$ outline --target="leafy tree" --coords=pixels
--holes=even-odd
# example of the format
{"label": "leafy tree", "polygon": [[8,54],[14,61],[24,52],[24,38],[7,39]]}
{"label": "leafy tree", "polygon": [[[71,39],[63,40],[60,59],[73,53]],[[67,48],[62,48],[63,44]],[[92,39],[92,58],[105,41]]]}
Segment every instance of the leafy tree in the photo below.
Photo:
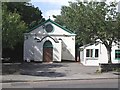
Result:
{"label": "leafy tree", "polygon": [[3,6],[2,15],[2,44],[3,48],[14,48],[14,47],[18,42],[22,42],[23,40],[23,33],[28,29],[27,26],[23,20],[22,22],[20,15],[16,13],[17,12],[12,13],[8,11],[7,12],[7,7],[5,6]]}
{"label": "leafy tree", "polygon": [[12,61],[15,60],[15,61],[19,59],[20,60],[22,60],[23,56],[22,57],[23,53],[23,40],[24,42],[23,37],[24,39],[23,33],[25,33],[25,32],[30,30],[30,29],[44,21],[46,20],[42,17],[42,15],[41,11],[37,8],[35,8],[32,4],[25,2],[3,2],[2,5],[2,57],[10,57]]}
{"label": "leafy tree", "polygon": [[82,42],[83,45],[87,43],[94,42],[95,42],[96,39],[100,39],[105,46],[108,52],[108,59],[110,64],[111,62],[111,53],[112,43],[115,42],[120,39],[120,35],[119,37],[120,31],[120,16],[118,12],[116,11],[116,7],[117,3],[113,3],[113,2],[109,4],[109,5],[104,2],[80,2],[79,0],[76,2],[69,2],[69,6],[63,6],[61,10],[61,15],[57,16],[53,16],[57,19],[55,21],[61,24],[61,23],[72,30],[76,32],[77,36],[76,39],[77,43]]}
{"label": "leafy tree", "polygon": [[38,7],[35,8],[32,4],[25,2],[7,2],[5,3],[7,6],[7,10],[13,13],[14,13],[14,11],[18,13],[21,17],[22,20],[28,25],[29,29],[32,28],[37,25],[44,21],[45,21],[45,20],[42,15],[42,13],[38,8]]}

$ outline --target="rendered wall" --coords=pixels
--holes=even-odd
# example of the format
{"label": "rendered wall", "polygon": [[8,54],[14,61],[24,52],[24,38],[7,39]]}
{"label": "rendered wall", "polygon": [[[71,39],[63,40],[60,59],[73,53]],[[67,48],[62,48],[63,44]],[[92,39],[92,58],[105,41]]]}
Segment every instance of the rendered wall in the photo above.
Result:
{"label": "rendered wall", "polygon": [[[80,52],[80,58],[82,56],[82,58],[80,59],[84,59],[82,60],[81,61],[83,62],[80,62],[84,65],[89,66],[99,66],[99,63],[107,63],[108,61],[107,56],[107,52],[105,47],[103,47],[105,46],[101,44],[95,45],[96,44],[92,45],[89,46],[85,47],[84,46],[84,50]],[[100,57],[94,58],[96,57],[86,57],[86,49],[93,49],[93,55],[95,53],[95,49],[98,49],[99,50],[99,54],[98,52],[99,56]],[[84,58],[83,57],[84,54]]]}
{"label": "rendered wall", "polygon": [[27,38],[29,39],[24,40],[24,60],[31,61],[29,60],[34,60],[34,42],[33,38],[29,37]]}
{"label": "rendered wall", "polygon": [[[99,45],[93,45],[86,47],[84,51],[85,55],[84,53],[84,65],[91,66],[98,66],[99,64],[99,56],[98,58],[92,57],[86,57],[86,49],[93,49],[93,55],[95,50],[95,49],[99,49]],[[100,56],[100,53],[99,54]]]}
{"label": "rendered wall", "polygon": [[70,60],[75,61],[75,36],[72,36],[68,37],[64,37],[60,38],[62,39],[62,60]]}

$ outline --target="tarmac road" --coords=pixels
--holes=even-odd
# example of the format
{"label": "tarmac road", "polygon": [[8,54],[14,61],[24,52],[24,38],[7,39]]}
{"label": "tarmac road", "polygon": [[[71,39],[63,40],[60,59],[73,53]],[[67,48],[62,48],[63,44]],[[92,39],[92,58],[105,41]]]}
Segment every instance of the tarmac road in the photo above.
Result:
{"label": "tarmac road", "polygon": [[118,88],[118,79],[97,79],[95,80],[73,80],[59,81],[47,81],[33,82],[20,82],[6,83],[2,83],[2,88]]}

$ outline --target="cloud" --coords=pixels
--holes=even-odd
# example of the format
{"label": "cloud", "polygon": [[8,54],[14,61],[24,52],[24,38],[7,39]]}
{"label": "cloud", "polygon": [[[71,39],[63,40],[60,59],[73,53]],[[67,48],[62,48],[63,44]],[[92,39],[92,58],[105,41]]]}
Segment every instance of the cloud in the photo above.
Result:
{"label": "cloud", "polygon": [[53,15],[60,15],[61,10],[48,10],[47,12],[43,14],[44,18],[48,19],[50,15],[50,19],[54,20]]}
{"label": "cloud", "polygon": [[[77,1],[75,0],[31,0],[31,2],[44,2],[55,3],[59,3],[57,2],[62,3],[67,3],[69,1]],[[80,0],[78,1],[100,1],[98,2],[102,1],[101,2],[106,0]],[[118,1],[116,2],[120,1],[120,0],[108,0],[106,1],[111,1],[109,2],[114,1]]]}
{"label": "cloud", "polygon": [[[51,9],[51,5],[54,6],[54,5],[58,5],[59,7],[63,6],[63,5],[68,6],[70,4],[67,2],[72,1],[72,2],[77,0],[31,0],[31,3],[35,2],[44,3],[46,3]],[[59,9],[53,8],[55,9],[45,10],[43,12],[43,17],[46,19],[50,18],[49,17],[49,15],[52,20],[53,20],[55,19],[51,16],[54,15],[60,15],[61,10],[60,9],[60,8]],[[47,7],[46,5],[45,9]],[[38,5],[38,7],[39,7],[39,6]]]}
{"label": "cloud", "polygon": [[[60,15],[61,10],[59,9],[61,8],[57,9],[59,8],[56,8],[56,5],[60,7],[62,6],[63,5],[69,6],[68,5],[70,4],[67,2],[72,1],[70,2],[74,2],[77,0],[31,0],[31,2],[39,2],[41,4],[47,4],[43,6],[43,5],[36,4],[39,8],[44,7],[42,10],[43,12],[43,17],[46,19],[48,19],[50,15],[50,17],[53,21],[55,19],[51,16],[54,15]],[[81,2],[84,1],[97,1],[101,2],[105,0],[80,0]],[[114,1],[120,1],[120,0],[107,0],[107,2]],[[46,7],[50,7],[49,9],[46,9]],[[55,7],[53,8],[51,8],[51,7],[52,4],[52,7]],[[46,6],[47,5],[49,6]],[[44,9],[45,9],[45,10],[44,11]]]}

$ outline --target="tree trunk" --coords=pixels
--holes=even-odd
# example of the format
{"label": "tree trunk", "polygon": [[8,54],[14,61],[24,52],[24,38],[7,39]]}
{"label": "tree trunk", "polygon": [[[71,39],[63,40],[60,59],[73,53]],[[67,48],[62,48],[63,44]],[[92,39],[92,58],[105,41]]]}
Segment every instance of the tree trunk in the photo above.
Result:
{"label": "tree trunk", "polygon": [[107,51],[108,57],[108,63],[112,63],[111,58],[111,47],[107,47]]}

